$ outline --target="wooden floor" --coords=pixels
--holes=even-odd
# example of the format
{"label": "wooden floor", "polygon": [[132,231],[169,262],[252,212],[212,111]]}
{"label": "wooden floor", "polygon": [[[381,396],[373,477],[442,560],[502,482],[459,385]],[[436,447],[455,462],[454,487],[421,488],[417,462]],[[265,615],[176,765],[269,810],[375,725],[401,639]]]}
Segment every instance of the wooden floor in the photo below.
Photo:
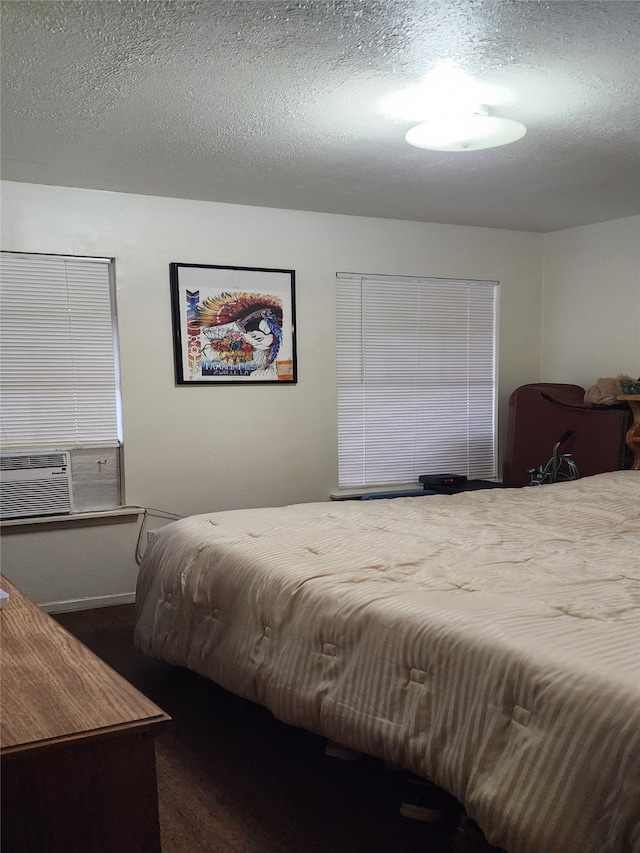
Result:
{"label": "wooden floor", "polygon": [[132,645],[134,605],[128,605],[56,615],[55,619],[173,717],[173,724],[156,739],[160,818],[164,853],[351,853],[443,853],[493,850],[487,846],[454,840],[457,817],[435,826],[408,820],[399,814],[401,774],[387,769],[376,759],[364,758],[348,762],[325,756],[323,738],[280,723],[268,711],[238,698],[197,675],[141,656]]}

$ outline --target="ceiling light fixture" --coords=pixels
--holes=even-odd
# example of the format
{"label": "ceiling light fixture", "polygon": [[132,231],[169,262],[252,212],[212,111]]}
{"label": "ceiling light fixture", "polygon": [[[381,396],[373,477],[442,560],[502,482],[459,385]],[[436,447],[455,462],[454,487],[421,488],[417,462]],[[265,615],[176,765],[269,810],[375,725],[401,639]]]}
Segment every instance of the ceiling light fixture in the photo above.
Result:
{"label": "ceiling light fixture", "polygon": [[413,146],[430,150],[460,152],[492,148],[512,143],[523,137],[527,131],[525,125],[515,120],[491,116],[486,106],[477,106],[467,113],[448,113],[438,115],[411,128],[405,135],[406,141]]}

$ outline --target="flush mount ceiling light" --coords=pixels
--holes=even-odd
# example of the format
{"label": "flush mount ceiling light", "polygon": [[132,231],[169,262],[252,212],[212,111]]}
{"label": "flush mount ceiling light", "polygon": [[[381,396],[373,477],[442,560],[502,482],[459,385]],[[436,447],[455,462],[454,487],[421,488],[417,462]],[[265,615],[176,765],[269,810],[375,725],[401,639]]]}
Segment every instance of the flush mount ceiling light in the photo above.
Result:
{"label": "flush mount ceiling light", "polygon": [[410,129],[405,136],[406,141],[413,146],[429,150],[459,152],[486,149],[512,143],[523,137],[526,132],[526,126],[515,120],[491,116],[486,106],[479,106],[467,113],[448,113],[438,115]]}

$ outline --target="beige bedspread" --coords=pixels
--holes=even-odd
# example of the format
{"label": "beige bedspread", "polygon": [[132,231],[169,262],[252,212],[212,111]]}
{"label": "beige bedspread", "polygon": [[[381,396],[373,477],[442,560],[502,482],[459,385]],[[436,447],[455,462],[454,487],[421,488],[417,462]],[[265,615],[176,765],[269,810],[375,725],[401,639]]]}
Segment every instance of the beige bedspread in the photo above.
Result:
{"label": "beige bedspread", "polygon": [[153,535],[143,559],[138,582],[136,644],[145,653],[205,675],[231,691],[269,707],[278,718],[420,773],[452,792],[478,822],[491,842],[513,853],[640,853],[640,677],[639,544],[640,472],[618,471],[558,485],[389,500],[330,502],[199,515],[170,524]]}

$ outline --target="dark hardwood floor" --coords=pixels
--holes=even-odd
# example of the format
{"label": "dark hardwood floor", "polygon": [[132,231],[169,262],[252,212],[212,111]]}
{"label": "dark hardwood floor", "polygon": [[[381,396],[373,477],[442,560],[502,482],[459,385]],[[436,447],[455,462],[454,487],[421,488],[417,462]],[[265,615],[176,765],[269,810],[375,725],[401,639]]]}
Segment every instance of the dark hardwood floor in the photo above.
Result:
{"label": "dark hardwood floor", "polygon": [[278,722],[268,711],[236,697],[196,674],[144,657],[133,648],[134,605],[129,605],[55,615],[56,620],[174,718],[170,728],[156,739],[159,800],[163,853],[402,853],[444,853],[495,849],[455,839],[457,814],[435,826],[403,818],[399,813],[401,774],[385,768],[382,762],[369,757],[347,762],[324,755],[325,739]]}

